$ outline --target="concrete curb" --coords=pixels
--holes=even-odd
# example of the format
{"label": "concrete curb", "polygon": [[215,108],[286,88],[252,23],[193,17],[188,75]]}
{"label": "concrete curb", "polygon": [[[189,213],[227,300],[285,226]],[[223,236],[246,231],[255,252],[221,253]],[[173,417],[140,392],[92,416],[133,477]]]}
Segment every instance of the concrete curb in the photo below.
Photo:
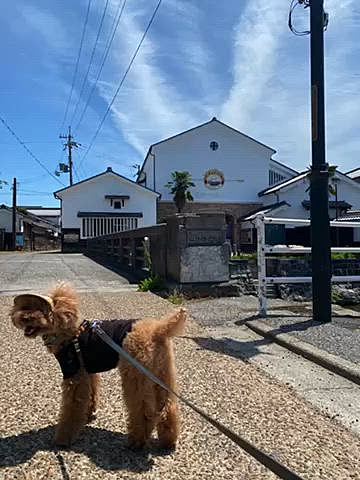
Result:
{"label": "concrete curb", "polygon": [[360,366],[320,349],[306,342],[301,341],[286,333],[281,333],[275,334],[273,327],[267,325],[264,321],[258,320],[253,320],[245,322],[246,326],[256,333],[264,337],[272,339],[276,343],[301,356],[359,385],[360,385]]}

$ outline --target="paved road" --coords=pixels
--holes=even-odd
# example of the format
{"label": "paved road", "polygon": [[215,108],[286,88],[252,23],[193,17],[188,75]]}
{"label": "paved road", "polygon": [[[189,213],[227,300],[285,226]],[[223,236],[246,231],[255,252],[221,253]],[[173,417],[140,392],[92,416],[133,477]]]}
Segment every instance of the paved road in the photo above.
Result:
{"label": "paved road", "polygon": [[246,326],[227,325],[207,329],[210,335],[206,338],[198,339],[198,343],[201,347],[212,351],[224,353],[232,357],[243,359],[257,366],[268,374],[282,383],[291,386],[297,394],[313,405],[330,418],[335,419],[360,436],[360,405],[358,400],[360,396],[360,386],[313,363],[294,353],[251,331]]}
{"label": "paved road", "polygon": [[322,324],[305,317],[277,317],[267,319],[267,323],[274,328],[275,333],[287,333],[330,353],[341,357],[356,364],[360,364],[360,318],[332,317],[332,323]]}
{"label": "paved road", "polygon": [[46,291],[60,281],[67,281],[80,291],[102,291],[113,292],[136,289],[136,285],[130,285],[127,279],[98,264],[82,254],[36,253],[6,253],[0,254],[0,296],[6,296],[28,291]]}

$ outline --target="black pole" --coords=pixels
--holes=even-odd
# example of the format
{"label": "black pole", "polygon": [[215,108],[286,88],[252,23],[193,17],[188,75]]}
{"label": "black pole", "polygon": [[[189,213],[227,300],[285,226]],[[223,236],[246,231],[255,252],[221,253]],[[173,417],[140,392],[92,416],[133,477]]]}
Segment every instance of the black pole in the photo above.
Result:
{"label": "black pole", "polygon": [[324,98],[324,17],[323,0],[310,0],[311,59],[311,92],[312,126],[312,160],[310,198],[311,206],[312,272],[313,312],[314,321],[327,322],[331,321],[331,247],[329,213],[328,188],[329,174],[325,151],[325,121]]}
{"label": "black pole", "polygon": [[69,174],[70,186],[74,185],[73,184],[73,172],[72,153],[72,148],[73,144],[72,143],[71,128],[69,125],[68,142],[68,154]]}
{"label": "black pole", "polygon": [[16,224],[17,214],[16,216],[17,210],[17,180],[15,177],[13,180],[13,190],[12,211],[12,248],[15,252],[16,248]]}

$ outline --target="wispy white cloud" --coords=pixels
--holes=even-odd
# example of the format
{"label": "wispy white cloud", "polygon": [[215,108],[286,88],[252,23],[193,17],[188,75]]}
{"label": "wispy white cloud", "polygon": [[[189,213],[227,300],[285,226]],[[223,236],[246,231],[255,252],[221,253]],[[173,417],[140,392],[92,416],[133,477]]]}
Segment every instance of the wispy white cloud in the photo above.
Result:
{"label": "wispy white cloud", "polygon": [[233,84],[227,99],[222,108],[222,118],[226,121],[244,129],[248,125],[252,116],[258,112],[259,101],[273,76],[279,50],[281,46],[281,39],[284,35],[284,26],[281,21],[288,9],[287,3],[282,0],[275,0],[271,2],[265,2],[261,0],[248,1],[247,5],[234,29],[233,36],[234,40],[233,79]]}
{"label": "wispy white cloud", "polygon": [[[223,119],[229,122],[275,148],[278,152],[277,158],[294,167],[301,169],[309,165],[311,160],[310,121],[310,98],[309,37],[294,37],[287,29],[288,3],[281,1],[265,5],[260,1],[251,1],[241,16],[234,37],[234,60],[233,71],[234,81],[227,100],[223,107]],[[354,61],[358,47],[355,33],[358,26],[357,21],[359,10],[355,0],[327,0],[326,9],[330,15],[329,27],[325,35],[326,49],[327,136],[328,148],[328,161],[345,169],[354,164],[354,153],[360,149],[360,141],[354,140],[354,127],[360,127],[360,122],[357,106],[360,100],[359,87],[360,72]],[[297,21],[302,25],[306,25],[309,11],[300,9],[297,13]]]}
{"label": "wispy white cloud", "polygon": [[41,36],[41,40],[46,45],[53,50],[53,53],[61,53],[62,56],[68,49],[72,49],[73,47],[71,40],[68,35],[66,30],[60,19],[50,11],[38,8],[34,5],[22,4],[18,11],[21,19],[30,28],[39,35]]}
{"label": "wispy white cloud", "polygon": [[[156,27],[155,23],[143,45],[131,71],[115,103],[111,113],[114,123],[121,131],[126,141],[143,156],[149,144],[190,127],[203,120],[208,115],[198,98],[194,98],[182,92],[176,77],[172,77],[163,60],[163,53],[154,33]],[[135,48],[141,37],[144,27],[151,12],[144,16],[144,11],[137,6],[128,10],[122,21],[120,32],[112,56],[112,71],[109,76],[112,80],[98,84],[100,95],[108,102],[115,90],[116,84],[112,79],[120,78]],[[189,53],[190,45],[184,41],[182,45],[184,57],[190,55],[192,61],[187,65],[194,75],[200,75],[203,71],[208,60],[207,54],[196,41],[197,35],[197,28],[192,28],[192,40],[193,52]],[[172,2],[166,12],[159,11],[157,23],[163,15],[176,14],[171,8],[178,9],[182,20],[187,20],[186,15],[195,15],[199,13],[193,8],[188,11],[182,8],[182,2]],[[191,30],[191,21],[187,25],[187,31]],[[180,58],[179,51],[176,58]]]}

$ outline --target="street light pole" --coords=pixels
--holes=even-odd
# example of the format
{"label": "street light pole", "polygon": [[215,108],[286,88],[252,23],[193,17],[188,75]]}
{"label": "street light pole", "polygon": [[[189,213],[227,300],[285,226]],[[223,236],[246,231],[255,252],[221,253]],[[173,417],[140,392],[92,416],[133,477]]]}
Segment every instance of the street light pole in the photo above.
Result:
{"label": "street light pole", "polygon": [[313,308],[313,320],[323,322],[331,322],[331,245],[329,215],[328,184],[329,180],[329,167],[326,162],[325,143],[325,120],[324,97],[324,31],[325,15],[323,7],[323,0],[310,0],[311,70],[311,100],[312,122],[312,159],[310,191],[311,213],[312,278]]}

